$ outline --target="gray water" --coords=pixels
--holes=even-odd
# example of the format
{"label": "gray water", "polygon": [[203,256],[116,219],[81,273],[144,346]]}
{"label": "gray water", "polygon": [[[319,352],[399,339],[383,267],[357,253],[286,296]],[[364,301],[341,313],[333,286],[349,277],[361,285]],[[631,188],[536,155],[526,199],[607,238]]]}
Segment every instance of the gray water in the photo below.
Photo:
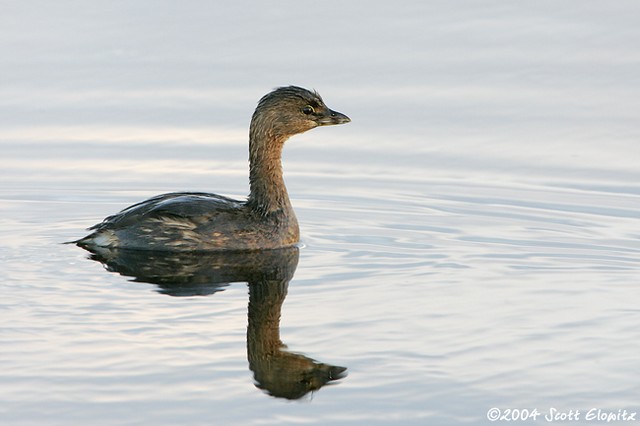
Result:
{"label": "gray water", "polygon": [[[640,147],[640,6],[635,2],[336,2],[239,2],[224,5],[211,2],[49,2],[33,1],[5,3],[0,18],[0,263],[2,274],[0,353],[0,423],[9,425],[428,424],[486,424],[490,408],[539,411],[542,415],[518,423],[549,424],[544,415],[580,410],[581,420],[552,423],[583,424],[590,409],[639,411],[640,381]],[[106,268],[77,246],[60,244],[84,235],[85,228],[135,202],[160,193],[186,190],[216,192],[240,198],[247,194],[247,126],[257,100],[274,87],[288,83],[318,89],[329,106],[352,117],[352,124],[314,130],[291,139],[284,151],[285,178],[301,226],[302,246],[288,276],[264,278],[270,285],[247,285],[239,273],[230,285],[163,286]],[[247,335],[275,332],[287,347],[286,369],[298,361],[348,369],[322,387],[299,381],[308,390],[279,396],[260,374],[272,371],[260,363]],[[282,317],[267,330],[260,327],[261,308]],[[274,296],[248,306],[250,289],[253,297],[272,290]],[[204,277],[210,276],[214,261],[205,260]],[[274,372],[274,383],[288,378]]]}

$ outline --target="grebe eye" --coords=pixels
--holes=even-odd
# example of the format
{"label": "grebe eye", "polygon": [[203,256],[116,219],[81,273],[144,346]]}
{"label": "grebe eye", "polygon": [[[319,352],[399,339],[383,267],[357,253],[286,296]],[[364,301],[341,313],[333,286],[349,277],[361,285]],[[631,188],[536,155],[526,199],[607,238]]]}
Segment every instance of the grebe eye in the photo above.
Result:
{"label": "grebe eye", "polygon": [[302,112],[306,115],[308,115],[314,113],[315,111],[313,107],[309,105],[306,105],[302,110]]}

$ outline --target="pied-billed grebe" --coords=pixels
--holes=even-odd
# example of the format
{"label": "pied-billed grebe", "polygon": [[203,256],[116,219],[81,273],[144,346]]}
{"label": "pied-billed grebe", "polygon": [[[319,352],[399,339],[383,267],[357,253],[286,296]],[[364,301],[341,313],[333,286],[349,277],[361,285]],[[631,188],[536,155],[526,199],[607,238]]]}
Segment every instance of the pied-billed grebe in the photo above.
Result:
{"label": "pied-billed grebe", "polygon": [[131,206],[90,228],[95,232],[75,242],[84,248],[99,247],[172,251],[269,249],[293,245],[299,241],[299,229],[296,217],[291,205],[282,175],[281,154],[284,143],[291,136],[319,126],[341,124],[351,122],[348,117],[327,107],[318,93],[294,86],[277,88],[261,99],[252,117],[249,135],[250,193],[247,201],[240,201],[214,194],[194,192],[171,193],[157,196]]}

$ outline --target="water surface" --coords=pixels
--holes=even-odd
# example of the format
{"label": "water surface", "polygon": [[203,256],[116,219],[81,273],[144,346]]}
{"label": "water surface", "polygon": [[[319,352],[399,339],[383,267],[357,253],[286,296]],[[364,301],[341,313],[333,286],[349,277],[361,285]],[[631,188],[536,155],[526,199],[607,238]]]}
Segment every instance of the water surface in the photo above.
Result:
{"label": "water surface", "polygon": [[[3,63],[0,75],[0,266],[3,272],[0,395],[0,423],[13,425],[128,424],[485,424],[489,408],[569,409],[637,410],[639,358],[640,197],[638,12],[634,2],[538,2],[534,4],[409,2],[402,6],[382,2],[312,5],[284,1],[277,9],[258,3],[217,6],[204,1],[190,4],[94,2],[90,5],[33,1],[13,4],[1,16]],[[285,177],[301,227],[303,244],[294,268],[287,256],[272,260],[290,275],[272,275],[274,268],[236,269],[223,279],[196,260],[179,260],[186,283],[178,288],[152,282],[169,261],[153,263],[154,279],[146,279],[88,258],[88,252],[62,242],[83,236],[85,228],[132,203],[160,193],[180,190],[213,191],[239,198],[247,193],[246,135],[249,117],[260,95],[283,83],[318,88],[328,105],[349,115],[354,122],[297,136],[285,147]],[[269,389],[256,359],[255,335],[268,348],[278,337],[287,347],[286,368],[300,362],[346,368],[346,374],[309,393]],[[260,326],[280,312],[279,328]],[[309,376],[297,381],[313,389]],[[528,424],[548,424],[542,417]]]}

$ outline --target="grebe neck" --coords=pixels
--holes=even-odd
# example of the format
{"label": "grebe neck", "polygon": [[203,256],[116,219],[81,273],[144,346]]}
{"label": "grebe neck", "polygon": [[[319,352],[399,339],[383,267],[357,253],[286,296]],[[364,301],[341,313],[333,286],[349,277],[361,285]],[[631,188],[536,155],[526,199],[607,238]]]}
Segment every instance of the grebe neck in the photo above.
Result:
{"label": "grebe neck", "polygon": [[291,207],[282,172],[281,155],[283,146],[288,137],[270,135],[266,132],[255,131],[252,126],[249,143],[250,183],[250,194],[248,200],[248,207],[264,215],[279,211],[288,212]]}

